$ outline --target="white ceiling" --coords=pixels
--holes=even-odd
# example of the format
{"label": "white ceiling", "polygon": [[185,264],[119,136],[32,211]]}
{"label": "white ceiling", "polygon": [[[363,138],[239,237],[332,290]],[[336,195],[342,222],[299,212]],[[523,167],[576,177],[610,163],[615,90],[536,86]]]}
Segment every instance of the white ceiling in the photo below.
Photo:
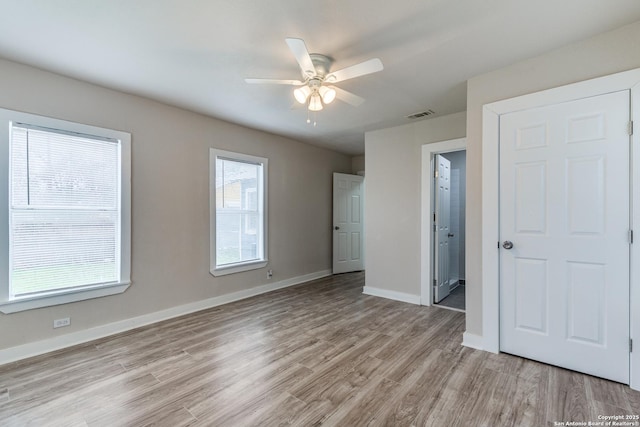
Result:
{"label": "white ceiling", "polygon": [[[640,0],[629,0],[317,0],[0,0],[0,56],[5,58],[116,89],[145,96],[233,122],[352,154],[364,153],[364,132],[407,123],[406,115],[432,108],[438,116],[466,109],[466,79],[640,19]],[[286,36],[304,39],[310,51],[329,55],[335,59],[333,71],[375,57],[382,59],[384,71],[338,84],[343,88],[367,99],[359,108],[337,101],[317,114],[317,127],[306,124],[307,109],[295,107],[291,86],[245,84],[244,77],[300,79],[299,68],[285,41]]]}

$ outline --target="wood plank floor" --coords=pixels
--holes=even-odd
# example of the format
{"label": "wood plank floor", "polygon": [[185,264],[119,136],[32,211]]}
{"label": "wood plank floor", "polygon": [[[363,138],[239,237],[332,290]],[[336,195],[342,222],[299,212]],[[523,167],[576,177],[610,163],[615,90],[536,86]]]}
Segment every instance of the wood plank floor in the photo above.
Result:
{"label": "wood plank floor", "polygon": [[423,307],[362,295],[363,273],[335,276],[185,316],[54,353],[0,367],[0,425],[5,426],[223,426],[328,425],[351,426],[543,426],[565,421],[597,421],[599,415],[640,415],[640,394],[622,385],[504,354],[496,355],[460,346],[465,314],[444,309]]}

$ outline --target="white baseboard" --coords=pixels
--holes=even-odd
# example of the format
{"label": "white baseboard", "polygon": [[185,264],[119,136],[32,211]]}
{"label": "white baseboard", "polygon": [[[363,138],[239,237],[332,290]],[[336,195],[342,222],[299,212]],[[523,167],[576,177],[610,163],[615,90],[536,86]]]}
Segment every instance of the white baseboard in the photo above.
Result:
{"label": "white baseboard", "polygon": [[363,294],[380,297],[412,304],[419,305],[421,300],[420,295],[416,295],[410,294],[378,288],[371,287],[366,285],[363,289]]}
{"label": "white baseboard", "polygon": [[320,271],[232,293],[170,308],[136,317],[52,338],[0,350],[0,365],[35,356],[123,332],[150,324],[214,307],[255,296],[332,275],[332,270]]}
{"label": "white baseboard", "polygon": [[467,333],[469,332],[463,332],[463,340],[462,344],[463,346],[479,350],[484,350],[483,345],[483,337],[475,334]]}

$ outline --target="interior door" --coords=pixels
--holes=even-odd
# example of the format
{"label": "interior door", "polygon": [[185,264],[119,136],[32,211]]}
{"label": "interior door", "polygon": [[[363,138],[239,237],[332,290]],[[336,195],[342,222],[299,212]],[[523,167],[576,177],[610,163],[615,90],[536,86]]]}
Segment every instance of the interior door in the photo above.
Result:
{"label": "interior door", "polygon": [[363,207],[363,176],[334,173],[333,178],[333,274],[355,271],[364,270],[363,247]]}
{"label": "interior door", "polygon": [[450,161],[441,155],[435,155],[436,174],[435,181],[436,185],[435,198],[435,234],[434,239],[436,246],[434,253],[435,257],[434,263],[435,285],[434,302],[439,302],[450,294],[449,252],[450,222]]}
{"label": "interior door", "polygon": [[630,195],[629,146],[630,95],[628,90],[559,104],[502,115],[500,121],[500,346],[502,351],[620,382],[629,383],[629,261]]}

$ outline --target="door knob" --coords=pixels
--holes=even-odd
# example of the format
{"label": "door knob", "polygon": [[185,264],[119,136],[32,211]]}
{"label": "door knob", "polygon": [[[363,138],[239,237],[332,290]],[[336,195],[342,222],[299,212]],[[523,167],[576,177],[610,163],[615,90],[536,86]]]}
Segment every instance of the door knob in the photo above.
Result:
{"label": "door knob", "polygon": [[504,249],[505,249],[509,250],[513,248],[513,243],[511,241],[505,240],[502,245]]}
{"label": "door knob", "polygon": [[334,228],[335,230],[339,230],[341,228],[339,226],[335,226]]}

